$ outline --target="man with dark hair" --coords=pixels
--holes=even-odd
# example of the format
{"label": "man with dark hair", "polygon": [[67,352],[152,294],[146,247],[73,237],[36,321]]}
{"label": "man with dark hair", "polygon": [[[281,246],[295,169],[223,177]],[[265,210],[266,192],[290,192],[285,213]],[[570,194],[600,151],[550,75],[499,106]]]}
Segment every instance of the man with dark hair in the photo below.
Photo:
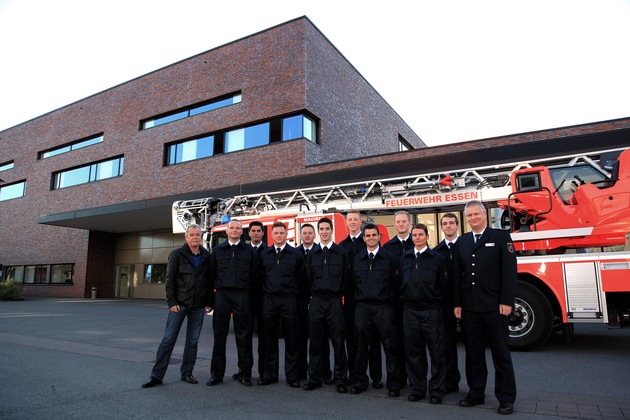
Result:
{"label": "man with dark hair", "polygon": [[211,376],[206,385],[213,386],[223,382],[226,366],[226,343],[232,317],[238,356],[238,363],[240,375],[239,382],[246,386],[252,386],[251,373],[253,364],[252,345],[252,319],[250,297],[251,285],[257,269],[257,256],[253,248],[240,239],[243,232],[241,221],[232,220],[228,223],[227,230],[228,240],[216,246],[213,250],[210,260],[211,273],[213,277],[215,289],[213,324],[214,342],[211,366]]}
{"label": "man with dark hair", "polygon": [[287,230],[285,224],[278,221],[273,224],[271,234],[275,246],[264,249],[260,255],[259,262],[260,273],[263,287],[263,308],[264,326],[266,339],[265,370],[263,377],[258,381],[258,385],[267,385],[278,382],[279,360],[279,329],[281,324],[284,329],[285,353],[285,374],[287,383],[294,388],[299,388],[298,345],[298,296],[305,289],[305,265],[303,256],[293,247],[287,243]]}
{"label": "man with dark hair", "polygon": [[[441,404],[444,393],[443,387],[445,372],[443,333],[444,329],[442,309],[442,291],[447,280],[446,260],[427,246],[429,235],[427,226],[421,223],[415,225],[412,231],[413,248],[407,251],[400,260],[402,281],[401,288],[401,299],[403,303],[403,324],[406,365],[411,393],[408,397],[409,401],[416,402],[423,398],[428,390],[431,404]],[[427,385],[427,347],[431,361],[430,379]]]}
{"label": "man with dark hair", "polygon": [[212,285],[209,273],[209,253],[201,244],[201,227],[195,224],[187,227],[185,234],[185,244],[181,247],[172,251],[169,256],[167,265],[165,290],[169,312],[164,335],[157,352],[156,361],[148,381],[141,388],[149,388],[162,384],[167,368],[183,322],[187,319],[186,339],[181,368],[181,380],[191,384],[198,384],[197,380],[192,374],[197,355],[198,340],[202,329],[205,314],[212,311],[211,302]]}
{"label": "man with dark hair", "polygon": [[324,217],[318,221],[318,231],[320,238],[320,245],[308,255],[306,264],[307,270],[307,281],[310,286],[311,302],[309,307],[311,340],[309,350],[309,382],[302,387],[306,390],[312,390],[322,386],[323,376],[323,358],[330,356],[323,350],[328,348],[328,331],[333,345],[334,353],[334,379],[338,393],[346,393],[347,361],[344,344],[344,327],[342,299],[349,276],[348,252],[333,242],[333,224],[331,219]]}
{"label": "man with dark hair", "polygon": [[[354,370],[356,354],[356,340],[354,334],[354,321],[356,305],[354,294],[354,286],[352,281],[349,281],[346,286],[346,291],[344,297],[344,307],[345,337],[348,362],[349,382],[351,385],[354,381]],[[348,251],[350,266],[352,265],[353,260],[356,255],[366,248],[366,246],[361,229],[362,227],[362,221],[360,212],[356,210],[350,210],[346,216],[346,223],[349,234],[339,245]],[[373,388],[378,389],[383,389],[382,378],[382,356],[380,343],[377,336],[375,336],[369,348],[370,353],[369,360],[369,370]]]}
{"label": "man with dark hair", "polygon": [[455,298],[455,314],[462,322],[467,355],[465,362],[471,366],[465,370],[471,374],[469,394],[458,403],[462,407],[472,407],[484,403],[487,378],[486,353],[486,345],[490,347],[495,371],[495,395],[500,404],[498,410],[498,414],[511,414],[516,396],[516,383],[509,346],[508,317],[511,313],[514,303],[517,273],[517,261],[514,247],[509,232],[490,228],[487,224],[487,212],[482,202],[474,200],[466,203],[465,212],[467,221],[472,230],[460,238],[454,254]]}
{"label": "man with dark hair", "polygon": [[[310,296],[307,288],[298,296],[298,312],[299,316],[298,323],[299,330],[298,341],[298,354],[299,380],[305,380],[308,376],[308,341],[309,333],[308,326],[309,304]],[[303,256],[306,262],[307,255],[313,252],[319,247],[315,242],[316,235],[314,226],[309,223],[301,224],[300,231],[300,240],[301,244],[296,248]]]}
{"label": "man with dark hair", "polygon": [[[258,338],[257,342],[258,368],[259,377],[263,377],[264,371],[265,339],[264,334],[262,310],[262,286],[260,283],[258,265],[258,258],[260,254],[267,246],[263,240],[264,236],[264,226],[262,222],[256,220],[249,223],[248,232],[251,241],[250,244],[256,253],[256,264],[257,268],[251,284],[250,296],[252,320],[252,330],[256,330]],[[240,380],[241,376],[241,370],[231,376],[235,380]]]}
{"label": "man with dark hair", "polygon": [[441,229],[444,234],[444,239],[433,249],[446,259],[447,265],[448,280],[445,285],[442,304],[444,319],[444,349],[446,369],[446,374],[444,386],[445,395],[459,390],[459,383],[461,376],[458,367],[457,338],[457,319],[454,314],[453,265],[453,254],[457,244],[459,229],[459,224],[457,215],[453,213],[445,213],[440,220]]}
{"label": "man with dark hair", "polygon": [[367,369],[369,354],[369,349],[374,337],[378,337],[385,351],[388,395],[392,397],[400,396],[401,383],[399,375],[400,371],[398,356],[398,329],[395,322],[394,299],[399,288],[397,278],[398,262],[393,254],[379,246],[380,235],[377,225],[370,223],[365,225],[363,232],[366,248],[355,256],[353,263],[353,281],[355,289],[356,310],[355,315],[355,334],[357,346],[357,351],[354,370],[355,383],[349,391],[353,394],[359,394],[367,389],[368,385]]}

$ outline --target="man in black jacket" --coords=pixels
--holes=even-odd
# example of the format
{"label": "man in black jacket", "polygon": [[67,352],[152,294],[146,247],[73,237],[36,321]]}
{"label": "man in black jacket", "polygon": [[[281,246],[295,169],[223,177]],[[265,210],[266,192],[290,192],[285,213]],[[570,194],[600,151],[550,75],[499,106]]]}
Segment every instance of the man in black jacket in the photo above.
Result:
{"label": "man in black jacket", "polygon": [[453,263],[452,258],[457,242],[459,231],[459,224],[457,215],[453,213],[446,213],[441,217],[440,222],[441,229],[444,234],[444,239],[433,249],[447,260],[447,264],[448,280],[445,286],[442,306],[444,314],[444,348],[446,368],[446,374],[444,386],[444,390],[446,394],[458,391],[461,377],[458,367],[457,340],[457,319],[454,314],[453,268]]}
{"label": "man in black jacket", "polygon": [[181,368],[181,380],[191,384],[199,383],[192,373],[196,361],[198,341],[202,328],[205,314],[212,311],[211,300],[212,285],[209,274],[209,253],[201,244],[201,229],[199,225],[191,225],[186,229],[185,238],[186,242],[182,247],[171,252],[168,259],[165,289],[169,312],[164,335],[157,352],[156,361],[148,381],[141,386],[147,389],[162,384],[167,368],[183,322],[187,319],[186,339]]}
{"label": "man in black jacket", "polygon": [[[406,211],[402,210],[396,212],[394,216],[394,225],[397,235],[383,245],[383,248],[395,255],[398,261],[409,250],[414,247],[411,234],[412,220],[411,214]],[[402,384],[407,384],[407,372],[404,361],[406,361],[403,328],[403,312],[402,305],[398,300],[395,305],[396,317],[396,322],[400,332],[399,337],[399,343],[397,347],[399,352],[400,370],[400,379]],[[396,296],[396,300],[400,297]]]}
{"label": "man in black jacket", "polygon": [[216,246],[213,250],[210,260],[210,270],[215,288],[213,323],[214,342],[211,366],[211,376],[207,383],[210,387],[223,382],[226,366],[226,344],[231,318],[233,319],[234,332],[238,356],[238,363],[240,375],[238,379],[240,383],[246,386],[252,386],[251,375],[253,362],[252,347],[252,320],[250,296],[250,291],[257,267],[257,255],[253,248],[246,243],[241,238],[243,231],[241,222],[237,220],[231,220],[227,226],[227,232],[228,240]]}
{"label": "man in black jacket", "polygon": [[484,403],[487,374],[486,358],[485,354],[486,344],[490,347],[495,370],[495,395],[499,402],[498,414],[512,414],[516,393],[515,378],[509,346],[508,319],[514,303],[517,273],[517,261],[513,244],[509,232],[493,229],[487,226],[487,215],[483,203],[475,200],[467,203],[465,210],[467,221],[473,231],[459,237],[454,255],[455,297],[455,315],[462,321],[467,354],[466,361],[470,366],[466,371],[471,373],[469,394],[458,404],[463,407],[471,407]]}
{"label": "man in black jacket", "polygon": [[354,259],[352,266],[356,305],[354,325],[357,352],[354,369],[355,384],[349,391],[353,394],[359,394],[367,389],[368,385],[367,371],[370,345],[374,337],[378,337],[384,349],[386,362],[388,396],[393,397],[398,397],[402,386],[399,375],[400,371],[398,356],[398,329],[395,322],[394,299],[399,288],[397,278],[398,262],[393,254],[379,246],[380,234],[376,225],[369,223],[364,226],[363,235],[366,245],[366,249],[360,252]]}
{"label": "man in black jacket", "polygon": [[305,267],[304,258],[298,250],[286,243],[287,234],[286,225],[280,221],[273,223],[272,230],[273,247],[268,247],[260,253],[259,266],[263,289],[263,310],[266,341],[265,370],[263,377],[258,381],[258,385],[267,385],[278,382],[279,360],[279,348],[278,344],[280,324],[284,329],[285,351],[285,374],[287,382],[292,388],[299,388],[298,345],[298,296],[305,289]]}
{"label": "man in black jacket", "polygon": [[334,379],[338,393],[346,393],[347,359],[344,344],[344,324],[342,299],[349,276],[348,252],[333,242],[333,231],[332,220],[324,216],[317,224],[321,242],[314,250],[309,253],[306,264],[307,280],[310,287],[311,300],[309,308],[310,338],[309,354],[310,358],[308,370],[310,380],[302,388],[308,391],[321,387],[324,377],[323,371],[325,363],[325,358],[329,358],[327,330],[329,332],[334,351]]}
{"label": "man in black jacket", "polygon": [[[412,230],[412,236],[414,247],[405,253],[400,260],[402,281],[400,297],[403,303],[403,323],[405,354],[405,361],[411,392],[408,398],[412,403],[424,398],[428,389],[431,404],[441,404],[444,393],[445,362],[444,357],[444,329],[442,307],[443,290],[447,279],[446,260],[426,245],[429,237],[427,225],[417,223]],[[431,358],[431,375],[427,385],[427,347]]]}
{"label": "man in black jacket", "polygon": [[[356,354],[356,340],[354,334],[354,321],[356,305],[354,294],[354,286],[352,280],[346,283],[346,291],[344,297],[344,306],[345,338],[348,362],[349,384],[354,383],[354,370]],[[346,223],[349,235],[338,244],[349,252],[349,256],[350,270],[355,256],[367,247],[366,246],[361,229],[362,227],[362,221],[360,212],[356,210],[350,210],[346,216]],[[378,389],[383,389],[382,378],[382,358],[380,340],[375,336],[369,347],[369,372],[373,388]]]}

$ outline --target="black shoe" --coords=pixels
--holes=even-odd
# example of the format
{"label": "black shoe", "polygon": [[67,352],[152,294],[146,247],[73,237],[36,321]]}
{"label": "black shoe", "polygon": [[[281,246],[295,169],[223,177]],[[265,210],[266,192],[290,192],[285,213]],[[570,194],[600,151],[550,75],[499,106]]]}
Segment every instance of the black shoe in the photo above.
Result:
{"label": "black shoe", "polygon": [[257,385],[265,386],[268,385],[279,382],[277,381],[279,380],[270,380],[264,379],[260,379],[257,381]]}
{"label": "black shoe", "polygon": [[250,378],[248,378],[242,377],[238,379],[238,382],[243,385],[248,387],[252,386],[252,382]]}
{"label": "black shoe", "polygon": [[237,373],[236,373],[232,375],[232,379],[237,380],[239,380],[241,377],[241,373],[239,372]]}
{"label": "black shoe", "polygon": [[358,387],[354,386],[349,389],[350,394],[354,394],[356,395],[362,393],[364,390]]}
{"label": "black shoe", "polygon": [[383,384],[382,381],[378,380],[374,380],[372,383],[372,387],[375,389],[381,389],[383,388]]}
{"label": "black shoe", "polygon": [[348,392],[348,388],[344,385],[339,385],[341,386],[337,386],[337,393],[346,393]]}
{"label": "black shoe", "polygon": [[322,382],[327,385],[331,385],[335,384],[335,380],[332,378],[327,378]]}
{"label": "black shoe", "polygon": [[311,391],[317,388],[321,388],[322,386],[321,384],[307,383],[302,386],[302,387],[304,390]]}
{"label": "black shoe", "polygon": [[223,382],[223,379],[220,379],[212,378],[208,380],[206,384],[208,386],[214,386],[218,384]]}
{"label": "black shoe", "polygon": [[412,402],[417,402],[421,400],[424,397],[418,394],[411,394],[408,396],[408,400]]}
{"label": "black shoe", "polygon": [[162,384],[162,380],[159,379],[153,376],[151,376],[148,381],[142,384],[141,387],[144,388],[151,388]]}
{"label": "black shoe", "polygon": [[459,386],[456,385],[456,386],[445,387],[445,391],[444,389],[445,394],[448,394],[453,393],[459,391]]}
{"label": "black shoe", "polygon": [[442,404],[442,399],[441,397],[433,396],[431,397],[430,398],[430,403],[433,404]]}
{"label": "black shoe", "polygon": [[393,398],[395,397],[399,397],[400,395],[400,391],[398,390],[391,390],[388,392],[388,396]]}
{"label": "black shoe", "polygon": [[459,406],[462,407],[473,407],[475,406],[484,404],[485,402],[483,398],[473,398],[469,396],[466,396],[465,398],[459,401]]}
{"label": "black shoe", "polygon": [[191,374],[186,374],[181,376],[181,380],[190,384],[197,384],[198,382],[198,380]]}
{"label": "black shoe", "polygon": [[287,381],[288,385],[293,388],[300,388],[301,386],[299,382],[297,381]]}
{"label": "black shoe", "polygon": [[507,415],[512,414],[514,410],[513,408],[513,404],[509,402],[501,402],[500,404],[497,412],[500,414]]}

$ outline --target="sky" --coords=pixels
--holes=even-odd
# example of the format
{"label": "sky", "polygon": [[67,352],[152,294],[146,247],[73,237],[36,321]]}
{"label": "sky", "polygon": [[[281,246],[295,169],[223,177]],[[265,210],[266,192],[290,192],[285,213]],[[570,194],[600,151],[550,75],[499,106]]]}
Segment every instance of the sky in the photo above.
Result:
{"label": "sky", "polygon": [[385,2],[346,0],[242,0],[238,1],[214,0],[0,0],[0,131],[184,59],[301,16],[307,16],[428,146],[433,146],[614,119],[630,116],[630,0],[392,0]]}

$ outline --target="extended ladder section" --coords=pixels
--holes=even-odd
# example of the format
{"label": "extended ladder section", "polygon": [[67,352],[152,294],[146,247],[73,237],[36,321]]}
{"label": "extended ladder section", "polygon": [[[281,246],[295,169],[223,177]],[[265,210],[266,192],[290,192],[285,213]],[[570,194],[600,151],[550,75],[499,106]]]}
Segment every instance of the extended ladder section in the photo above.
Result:
{"label": "extended ladder section", "polygon": [[524,168],[543,165],[550,166],[588,165],[593,166],[610,176],[609,172],[597,163],[602,154],[617,150],[604,150],[591,153],[570,155],[545,159],[506,163],[489,166],[451,170],[447,172],[437,172],[391,178],[256,194],[241,195],[225,199],[211,198],[178,201],[173,204],[173,233],[182,233],[191,222],[198,224],[207,231],[224,216],[239,217],[293,213],[303,214],[345,211],[352,209],[367,211],[388,209],[392,210],[429,207],[438,207],[442,208],[461,205],[473,199],[489,202],[506,199],[511,191],[510,175],[513,171]]}

